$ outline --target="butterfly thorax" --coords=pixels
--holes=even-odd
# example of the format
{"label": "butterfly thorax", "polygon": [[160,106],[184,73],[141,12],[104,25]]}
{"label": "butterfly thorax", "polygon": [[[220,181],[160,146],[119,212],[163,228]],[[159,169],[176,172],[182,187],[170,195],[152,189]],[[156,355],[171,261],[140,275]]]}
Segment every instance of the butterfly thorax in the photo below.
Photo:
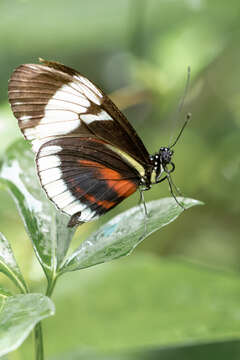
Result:
{"label": "butterfly thorax", "polygon": [[[159,151],[159,152],[154,154],[149,157],[151,166],[151,170],[146,171],[145,178],[145,182],[146,190],[151,188],[151,184],[155,184],[161,181],[161,178],[163,173],[168,173],[174,171],[175,167],[172,161],[173,150],[167,147],[161,147]],[[169,163],[171,166],[171,168],[168,167]]]}

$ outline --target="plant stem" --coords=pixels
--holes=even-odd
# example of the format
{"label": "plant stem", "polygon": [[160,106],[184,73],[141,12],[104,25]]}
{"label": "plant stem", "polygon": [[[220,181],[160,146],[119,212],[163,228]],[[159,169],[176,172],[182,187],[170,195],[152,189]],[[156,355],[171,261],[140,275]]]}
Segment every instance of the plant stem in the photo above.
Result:
{"label": "plant stem", "polygon": [[[44,355],[43,340],[42,325],[40,321],[35,327],[34,330],[35,351],[35,360],[44,360]],[[51,297],[53,291],[56,283],[57,277],[55,276],[48,282],[48,286],[46,292],[46,296]]]}
{"label": "plant stem", "polygon": [[35,359],[38,360],[44,360],[44,353],[43,344],[42,327],[41,322],[40,322],[35,326],[34,330],[35,348]]}
{"label": "plant stem", "polygon": [[55,286],[56,285],[57,277],[58,276],[54,276],[51,280],[51,281],[48,282],[48,286],[46,292],[46,296],[51,297],[52,294]]}

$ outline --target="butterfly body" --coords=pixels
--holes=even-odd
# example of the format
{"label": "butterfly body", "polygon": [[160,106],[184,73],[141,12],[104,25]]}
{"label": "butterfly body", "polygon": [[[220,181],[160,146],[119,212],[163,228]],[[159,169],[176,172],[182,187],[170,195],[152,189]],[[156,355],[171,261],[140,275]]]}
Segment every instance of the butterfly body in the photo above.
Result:
{"label": "butterfly body", "polygon": [[[159,152],[151,156],[146,149],[142,141],[124,115],[102,91],[86,78],[74,70],[58,63],[44,61],[42,65],[29,64],[23,65],[16,69],[9,82],[9,99],[13,112],[26,139],[31,141],[36,157],[37,172],[42,186],[50,200],[62,211],[71,216],[68,226],[73,226],[95,219],[113,208],[138,189],[141,191],[150,189],[151,185],[165,180],[174,169],[174,165],[171,160],[173,152],[170,148],[160,148]],[[170,171],[167,167],[171,164]]]}

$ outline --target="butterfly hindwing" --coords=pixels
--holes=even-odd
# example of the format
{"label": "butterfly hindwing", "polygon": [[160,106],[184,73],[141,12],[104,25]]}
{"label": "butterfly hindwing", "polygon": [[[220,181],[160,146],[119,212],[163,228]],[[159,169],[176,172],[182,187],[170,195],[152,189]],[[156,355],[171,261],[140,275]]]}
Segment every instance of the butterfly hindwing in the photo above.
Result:
{"label": "butterfly hindwing", "polygon": [[52,139],[60,137],[84,136],[95,137],[101,139],[126,152],[136,160],[144,165],[148,162],[149,155],[144,145],[127,119],[106,95],[96,86],[86,78],[76,71],[59,63],[43,61],[43,64],[25,64],[16,69],[11,78],[9,84],[9,98],[14,114],[19,121],[19,125],[25,137],[32,142],[34,151],[38,153],[39,147]]}
{"label": "butterfly hindwing", "polygon": [[140,178],[136,169],[122,159],[120,155],[112,150],[107,143],[96,138],[75,138],[61,138],[49,141],[40,148],[36,159],[39,178],[46,193],[59,209],[71,216],[69,226],[73,226],[80,223],[92,220],[105,213],[114,207],[134,192],[139,187]]}

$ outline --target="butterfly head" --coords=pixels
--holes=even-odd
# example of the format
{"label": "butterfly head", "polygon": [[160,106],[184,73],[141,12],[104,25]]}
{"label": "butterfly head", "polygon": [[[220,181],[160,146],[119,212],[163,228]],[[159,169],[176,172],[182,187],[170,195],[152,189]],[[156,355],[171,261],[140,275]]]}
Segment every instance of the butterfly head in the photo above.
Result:
{"label": "butterfly head", "polygon": [[174,151],[167,147],[161,147],[159,151],[159,158],[161,163],[164,169],[169,163],[170,165],[172,158]]}

